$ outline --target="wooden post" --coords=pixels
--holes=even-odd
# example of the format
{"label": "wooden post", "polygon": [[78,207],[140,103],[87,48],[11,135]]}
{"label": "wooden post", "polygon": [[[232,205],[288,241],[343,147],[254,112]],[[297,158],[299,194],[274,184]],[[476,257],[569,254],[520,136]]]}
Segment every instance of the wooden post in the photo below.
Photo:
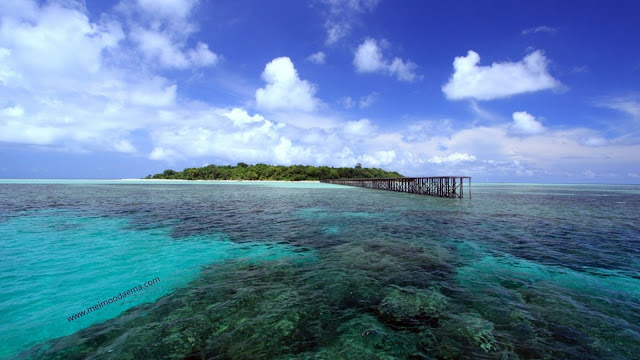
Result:
{"label": "wooden post", "polygon": [[471,198],[471,178],[460,176],[441,176],[437,177],[392,178],[378,179],[339,179],[321,180],[322,183],[328,183],[340,185],[353,186],[373,189],[402,192],[425,195],[453,198],[464,198],[464,178],[469,179],[469,198]]}

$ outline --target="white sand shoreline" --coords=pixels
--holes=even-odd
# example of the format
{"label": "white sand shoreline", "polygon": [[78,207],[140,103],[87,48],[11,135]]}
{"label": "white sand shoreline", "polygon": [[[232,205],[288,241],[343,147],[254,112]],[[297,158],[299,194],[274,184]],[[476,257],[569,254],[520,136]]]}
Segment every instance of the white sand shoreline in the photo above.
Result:
{"label": "white sand shoreline", "polygon": [[222,180],[218,179],[212,180],[197,180],[175,179],[146,179],[126,178],[121,179],[116,179],[123,181],[152,181],[150,182],[159,181],[171,181],[194,182],[245,182],[268,183],[320,183],[320,180],[303,180],[299,181],[285,180]]}

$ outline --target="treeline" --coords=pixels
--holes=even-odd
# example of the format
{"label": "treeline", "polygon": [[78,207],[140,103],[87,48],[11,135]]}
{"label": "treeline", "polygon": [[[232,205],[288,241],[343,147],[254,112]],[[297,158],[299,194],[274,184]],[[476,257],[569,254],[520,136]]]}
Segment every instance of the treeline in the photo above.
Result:
{"label": "treeline", "polygon": [[211,165],[199,168],[187,168],[180,172],[169,169],[160,174],[148,175],[145,179],[171,179],[194,180],[284,180],[291,181],[314,180],[333,179],[356,178],[387,178],[402,177],[404,176],[396,172],[390,172],[377,168],[363,168],[359,163],[353,168],[342,167],[338,168],[323,166],[319,167],[304,165],[281,166],[261,164],[249,165],[240,161],[236,166],[226,165],[221,166]]}

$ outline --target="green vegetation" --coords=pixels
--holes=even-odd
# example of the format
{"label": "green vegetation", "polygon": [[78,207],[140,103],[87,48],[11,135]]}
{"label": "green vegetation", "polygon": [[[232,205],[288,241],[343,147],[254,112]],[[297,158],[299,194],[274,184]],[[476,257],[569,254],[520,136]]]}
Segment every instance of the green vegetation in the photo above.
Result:
{"label": "green vegetation", "polygon": [[318,167],[306,165],[279,166],[262,164],[251,165],[241,162],[235,166],[225,165],[223,166],[211,165],[199,168],[187,168],[180,172],[169,169],[160,174],[148,175],[145,179],[171,179],[194,180],[284,180],[291,181],[337,179],[350,178],[393,178],[402,177],[404,176],[396,172],[390,172],[377,168],[363,168],[359,163],[353,168],[342,167],[338,168],[323,166]]}

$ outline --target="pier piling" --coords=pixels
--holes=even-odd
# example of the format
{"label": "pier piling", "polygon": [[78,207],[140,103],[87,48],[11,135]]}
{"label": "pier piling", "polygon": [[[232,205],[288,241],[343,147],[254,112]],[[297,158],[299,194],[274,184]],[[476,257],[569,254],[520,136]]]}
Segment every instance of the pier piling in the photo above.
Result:
{"label": "pier piling", "polygon": [[321,180],[322,183],[362,187],[372,189],[394,191],[448,198],[464,198],[464,180],[467,179],[468,191],[468,197],[471,198],[471,177],[467,176],[439,176],[437,177],[420,177],[398,178],[355,179],[339,179]]}

